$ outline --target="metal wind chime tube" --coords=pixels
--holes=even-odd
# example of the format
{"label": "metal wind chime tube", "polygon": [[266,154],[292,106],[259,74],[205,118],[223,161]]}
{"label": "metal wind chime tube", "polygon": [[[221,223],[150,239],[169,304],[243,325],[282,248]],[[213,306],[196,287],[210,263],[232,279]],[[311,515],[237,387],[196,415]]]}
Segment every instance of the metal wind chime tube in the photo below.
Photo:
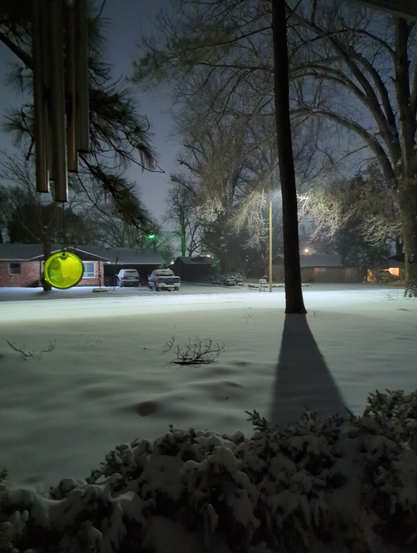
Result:
{"label": "metal wind chime tube", "polygon": [[51,119],[53,136],[52,149],[52,155],[54,172],[53,176],[54,180],[55,201],[62,202],[66,202],[68,194],[68,184],[66,150],[65,102],[64,77],[63,48],[63,25],[62,0],[48,0],[48,6],[50,17],[49,33],[51,49],[50,52],[50,67],[52,68],[51,81]]}
{"label": "metal wind chime tube", "polygon": [[32,34],[33,48],[33,60],[34,116],[37,190],[41,192],[49,192],[49,180],[54,182],[55,201],[66,202],[68,195],[68,171],[78,172],[78,152],[89,153],[89,105],[88,82],[88,25],[86,0],[33,0]]}
{"label": "metal wind chime tube", "polygon": [[75,52],[77,62],[75,66],[76,90],[76,120],[77,126],[76,143],[78,152],[88,153],[90,149],[89,118],[89,99],[88,64],[88,31],[87,8],[86,0],[74,0],[75,28]]}
{"label": "metal wind chime tube", "polygon": [[54,165],[55,165],[52,151],[53,151],[54,132],[53,125],[53,119],[51,110],[52,78],[53,69],[51,64],[50,53],[51,43],[50,45],[49,27],[53,24],[49,8],[49,4],[50,0],[40,0],[41,28],[43,47],[43,55],[45,91],[46,102],[45,107],[46,108],[45,117],[47,133],[47,160],[49,181],[54,181],[55,169]]}
{"label": "metal wind chime tube", "polygon": [[66,25],[65,30],[66,70],[65,78],[66,80],[66,103],[67,143],[67,160],[69,172],[78,172],[78,153],[76,147],[76,95],[75,72],[76,63],[75,44],[75,22],[74,7],[71,5],[66,5],[65,20]]}
{"label": "metal wind chime tube", "polygon": [[32,23],[33,76],[34,114],[35,123],[34,126],[35,142],[36,164],[36,174],[37,192],[49,193],[48,154],[47,119],[46,102],[45,59],[44,36],[42,30],[42,12],[41,8],[42,0],[33,0],[32,9],[33,16]]}

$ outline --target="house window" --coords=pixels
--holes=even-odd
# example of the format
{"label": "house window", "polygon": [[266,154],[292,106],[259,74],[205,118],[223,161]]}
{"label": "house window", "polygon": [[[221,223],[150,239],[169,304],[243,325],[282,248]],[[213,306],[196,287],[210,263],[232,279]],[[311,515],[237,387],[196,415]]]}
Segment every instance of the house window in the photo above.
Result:
{"label": "house window", "polygon": [[21,274],[21,264],[19,263],[9,263],[9,273],[10,275],[17,274]]}
{"label": "house window", "polygon": [[315,275],[322,274],[326,273],[326,268],[314,268],[314,273]]}
{"label": "house window", "polygon": [[95,276],[95,267],[94,263],[83,263],[84,270],[83,277],[84,278],[94,278]]}

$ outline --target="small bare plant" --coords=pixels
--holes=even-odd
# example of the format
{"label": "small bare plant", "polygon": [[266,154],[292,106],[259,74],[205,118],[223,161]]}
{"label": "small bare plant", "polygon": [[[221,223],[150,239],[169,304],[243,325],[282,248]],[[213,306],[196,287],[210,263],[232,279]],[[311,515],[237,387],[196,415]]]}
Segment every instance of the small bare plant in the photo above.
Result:
{"label": "small bare plant", "polygon": [[175,337],[173,336],[172,335],[169,341],[168,339],[168,341],[165,345],[162,353],[164,354],[171,350],[175,342]]}
{"label": "small bare plant", "polygon": [[245,311],[244,319],[246,319],[246,324],[248,324],[248,321],[251,320],[257,322],[257,319],[254,313],[251,309],[250,307],[248,308],[246,308]]}
{"label": "small bare plant", "polygon": [[26,346],[24,345],[19,347],[12,343],[7,340],[7,344],[15,351],[20,353],[23,359],[25,359],[25,360],[30,357],[36,357],[41,358],[43,353],[48,353],[54,350],[56,346],[56,341],[52,342],[48,342],[48,345],[46,349],[42,350],[37,354],[36,354],[34,350],[32,351],[26,351]]}
{"label": "small bare plant", "polygon": [[[224,351],[225,344],[214,343],[210,338],[203,340],[200,339],[196,336],[193,340],[189,339],[184,346],[177,345],[175,350],[176,358],[170,363],[182,365],[192,365],[211,364],[217,362],[219,356],[222,351]],[[163,353],[167,353],[173,349],[175,342],[175,337],[172,337],[165,345]]]}
{"label": "small bare plant", "polygon": [[100,340],[96,340],[95,342],[91,342],[87,341],[83,342],[78,342],[78,346],[85,346],[89,347],[102,346],[102,341]]}

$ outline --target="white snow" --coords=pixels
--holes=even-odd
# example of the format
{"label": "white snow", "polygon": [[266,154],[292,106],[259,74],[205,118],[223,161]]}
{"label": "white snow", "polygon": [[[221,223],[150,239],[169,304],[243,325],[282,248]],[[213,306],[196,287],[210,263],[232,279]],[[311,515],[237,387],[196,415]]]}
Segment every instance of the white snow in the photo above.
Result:
{"label": "white snow", "polygon": [[[417,387],[416,359],[417,345],[417,300],[402,299],[401,291],[367,285],[314,285],[303,290],[308,316],[284,315],[284,289],[274,289],[272,294],[249,290],[184,285],[180,294],[129,290],[94,293],[91,288],[43,293],[38,289],[0,289],[0,466],[8,469],[12,485],[55,486],[63,477],[85,479],[115,445],[132,442],[135,438],[153,440],[167,431],[170,423],[176,428],[208,430],[231,434],[241,430],[247,437],[253,433],[244,410],[256,410],[271,422],[287,422],[297,419],[305,406],[324,415],[348,408],[356,414],[362,414],[368,393],[380,389],[414,391]],[[196,366],[173,365],[174,349],[163,355],[164,345],[173,337],[179,346],[196,337],[226,344],[216,364]],[[11,348],[8,341],[31,355],[25,357]],[[52,351],[41,353],[51,343],[56,345]]]}

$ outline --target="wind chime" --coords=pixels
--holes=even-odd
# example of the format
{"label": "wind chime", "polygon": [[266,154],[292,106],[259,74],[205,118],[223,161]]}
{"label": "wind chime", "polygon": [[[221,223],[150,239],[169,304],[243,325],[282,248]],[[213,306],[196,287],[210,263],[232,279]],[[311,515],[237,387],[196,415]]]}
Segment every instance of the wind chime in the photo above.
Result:
{"label": "wind chime", "polygon": [[[36,160],[36,186],[39,193],[47,193],[52,191],[55,201],[65,203],[68,199],[68,172],[78,173],[78,153],[86,153],[90,152],[89,137],[88,37],[88,29],[86,0],[32,0],[33,91],[34,95],[34,136]],[[63,251],[53,254],[46,262],[44,268],[44,279],[54,287],[63,289],[73,287],[81,280],[83,273],[83,262],[75,255],[67,251],[64,246]]]}

